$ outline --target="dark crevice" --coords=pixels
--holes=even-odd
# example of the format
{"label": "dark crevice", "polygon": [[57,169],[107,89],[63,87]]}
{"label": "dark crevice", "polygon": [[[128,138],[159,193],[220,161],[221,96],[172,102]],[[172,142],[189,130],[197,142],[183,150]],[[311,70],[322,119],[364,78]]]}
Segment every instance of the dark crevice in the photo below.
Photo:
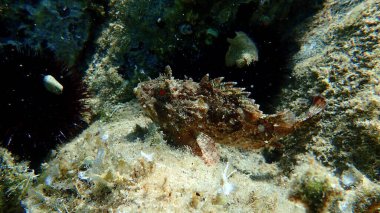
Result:
{"label": "dark crevice", "polygon": [[[92,57],[96,50],[96,40],[100,35],[104,25],[109,17],[109,5],[108,7],[109,1],[107,0],[94,0],[96,1],[89,2],[86,10],[88,14],[91,18],[91,24],[88,37],[86,41],[84,42],[83,47],[76,58],[74,65],[76,69],[82,71],[87,70],[89,62],[92,58]],[[99,8],[103,8],[103,11],[100,9]]]}
{"label": "dark crevice", "polygon": [[[253,3],[243,4],[239,8],[234,21],[232,25],[221,27],[220,33],[212,45],[208,45],[190,36],[183,36],[184,43],[177,46],[177,50],[173,54],[169,56],[166,62],[172,66],[174,76],[177,78],[191,77],[198,82],[207,72],[213,78],[221,76],[225,77],[225,80],[238,82],[238,87],[245,87],[247,91],[251,91],[251,96],[265,113],[273,113],[276,100],[281,90],[288,82],[290,73],[289,62],[293,54],[297,52],[299,48],[292,35],[292,29],[314,13],[320,8],[322,1],[317,1],[313,4],[306,4],[301,1],[297,1],[292,7],[286,8],[288,12],[286,17],[283,13],[271,22],[254,21],[250,19],[252,12],[258,10],[259,5]],[[252,65],[246,68],[233,68],[225,66],[225,57],[229,44],[226,38],[233,38],[236,31],[243,31],[254,41],[258,49],[259,55],[259,61]]]}

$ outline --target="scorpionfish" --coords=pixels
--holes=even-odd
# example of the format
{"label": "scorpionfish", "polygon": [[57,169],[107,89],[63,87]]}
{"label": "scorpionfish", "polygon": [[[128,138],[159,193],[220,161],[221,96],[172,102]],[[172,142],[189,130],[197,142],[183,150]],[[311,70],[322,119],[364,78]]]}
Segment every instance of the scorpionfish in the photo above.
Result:
{"label": "scorpionfish", "polygon": [[235,87],[236,82],[223,82],[223,77],[210,79],[208,75],[204,76],[199,83],[195,82],[191,79],[179,80],[173,78],[171,69],[168,65],[165,69],[165,74],[161,74],[158,78],[139,83],[134,90],[136,96],[147,116],[160,126],[165,135],[169,137],[173,143],[183,145],[189,146],[194,153],[202,157],[205,162],[209,164],[215,163],[219,161],[219,156],[215,143],[224,144],[249,149],[256,149],[269,146],[278,146],[277,140],[291,133],[304,122],[321,111],[325,106],[325,99],[319,96],[314,103],[304,115],[298,118],[290,111],[286,111],[271,115],[267,115],[263,113],[253,99],[248,98],[250,93],[241,88]]}

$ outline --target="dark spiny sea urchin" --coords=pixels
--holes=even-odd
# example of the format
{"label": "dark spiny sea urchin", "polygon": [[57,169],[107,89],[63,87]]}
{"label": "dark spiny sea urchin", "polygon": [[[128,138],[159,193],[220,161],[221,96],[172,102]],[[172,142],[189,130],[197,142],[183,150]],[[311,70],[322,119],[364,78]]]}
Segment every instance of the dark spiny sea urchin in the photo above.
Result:
{"label": "dark spiny sea urchin", "polygon": [[[1,144],[15,154],[19,156],[24,160],[30,160],[33,168],[38,168],[39,164],[49,152],[53,148],[59,143],[65,142],[80,132],[87,124],[82,117],[89,110],[84,101],[87,96],[86,90],[79,72],[74,71],[55,58],[54,54],[50,51],[45,49],[37,51],[27,47],[18,48],[10,44],[0,48],[0,138]],[[59,94],[48,90],[46,86],[46,76],[51,76],[59,82],[63,87],[63,91]]]}

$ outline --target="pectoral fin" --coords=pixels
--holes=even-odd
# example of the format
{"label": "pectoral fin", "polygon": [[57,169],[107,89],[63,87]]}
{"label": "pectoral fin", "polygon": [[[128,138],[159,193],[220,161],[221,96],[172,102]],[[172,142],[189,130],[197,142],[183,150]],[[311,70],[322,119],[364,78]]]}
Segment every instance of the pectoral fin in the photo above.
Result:
{"label": "pectoral fin", "polygon": [[204,160],[206,164],[214,164],[218,162],[219,162],[220,157],[215,143],[212,138],[211,138],[207,135],[203,133],[199,133],[196,139],[196,141],[199,147],[201,152],[201,156],[203,160]]}

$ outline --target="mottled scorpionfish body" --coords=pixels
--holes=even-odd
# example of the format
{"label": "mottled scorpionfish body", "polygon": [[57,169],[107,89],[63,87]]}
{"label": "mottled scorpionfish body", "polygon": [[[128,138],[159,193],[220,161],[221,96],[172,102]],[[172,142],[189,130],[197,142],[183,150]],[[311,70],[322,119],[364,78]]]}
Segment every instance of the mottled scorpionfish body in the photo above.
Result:
{"label": "mottled scorpionfish body", "polygon": [[275,146],[278,139],[293,132],[297,127],[309,118],[320,112],[326,104],[323,98],[319,98],[304,116],[297,118],[289,111],[282,112],[272,115],[267,115],[260,111],[258,105],[254,103],[254,100],[248,98],[249,93],[242,88],[234,87],[236,82],[222,82],[223,78],[209,79],[208,75],[204,76],[199,84],[190,79],[184,80],[177,80],[172,77],[170,67],[166,67],[166,74],[162,75],[155,79],[140,83],[135,89],[135,93],[144,110],[151,119],[160,126],[164,133],[175,143],[189,146],[195,153],[203,158],[206,163],[214,163],[219,160],[219,156],[215,146],[215,142],[249,149],[255,149],[267,146]]}

